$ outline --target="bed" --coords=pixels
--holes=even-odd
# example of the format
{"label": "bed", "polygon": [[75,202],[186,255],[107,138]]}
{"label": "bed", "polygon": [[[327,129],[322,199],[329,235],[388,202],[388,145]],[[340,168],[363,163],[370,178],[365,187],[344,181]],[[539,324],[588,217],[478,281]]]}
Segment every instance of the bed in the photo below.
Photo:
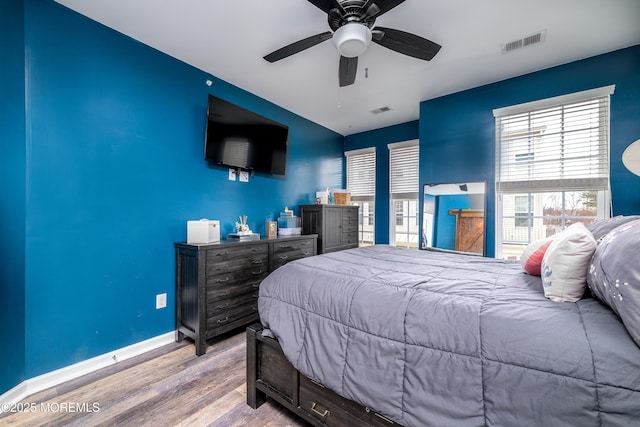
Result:
{"label": "bed", "polygon": [[581,263],[576,246],[568,246],[572,253],[562,253],[562,238],[548,243],[543,255],[534,250],[541,260],[541,277],[523,272],[524,264],[464,254],[409,250],[380,244],[298,260],[277,269],[261,283],[258,304],[261,324],[250,327],[247,334],[247,400],[255,408],[269,396],[315,425],[389,425],[418,426],[541,425],[620,426],[638,425],[640,418],[640,325],[637,314],[640,303],[640,219],[634,217],[617,218],[591,226],[586,234],[592,252],[581,254],[583,277],[570,270],[564,272],[584,289],[573,302],[552,297],[546,292],[560,282],[561,266],[574,268]]}

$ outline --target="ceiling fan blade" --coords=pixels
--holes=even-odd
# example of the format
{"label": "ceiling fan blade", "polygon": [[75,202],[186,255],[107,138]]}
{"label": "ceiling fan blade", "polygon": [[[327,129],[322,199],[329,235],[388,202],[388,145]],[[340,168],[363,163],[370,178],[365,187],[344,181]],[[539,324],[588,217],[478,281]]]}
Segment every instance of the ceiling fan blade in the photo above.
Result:
{"label": "ceiling fan blade", "polygon": [[389,11],[404,2],[406,0],[367,0],[362,9],[367,17],[374,16],[379,16]]}
{"label": "ceiling fan blade", "polygon": [[355,81],[357,69],[358,61],[358,57],[352,57],[352,58],[341,56],[339,66],[339,86],[342,87],[352,85]]}
{"label": "ceiling fan blade", "polygon": [[311,3],[328,14],[333,10],[336,9],[342,14],[344,14],[345,10],[338,0],[307,0]]}
{"label": "ceiling fan blade", "polygon": [[300,52],[316,45],[331,38],[333,34],[329,31],[327,31],[298,41],[286,46],[264,56],[264,59],[270,62],[275,62]]}
{"label": "ceiling fan blade", "polygon": [[440,45],[436,43],[413,34],[398,30],[381,27],[376,27],[372,32],[372,41],[394,51],[402,54],[429,61],[437,54],[441,47]]}

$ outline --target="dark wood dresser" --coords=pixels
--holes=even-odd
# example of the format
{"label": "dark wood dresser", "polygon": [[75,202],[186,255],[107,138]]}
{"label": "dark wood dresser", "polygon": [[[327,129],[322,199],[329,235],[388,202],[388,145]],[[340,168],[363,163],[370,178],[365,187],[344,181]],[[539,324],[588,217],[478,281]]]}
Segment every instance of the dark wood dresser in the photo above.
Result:
{"label": "dark wood dresser", "polygon": [[317,243],[317,250],[318,254],[331,252],[358,247],[358,206],[342,205],[300,205],[299,207],[302,220],[302,234],[317,234],[318,238]]}
{"label": "dark wood dresser", "polygon": [[305,235],[239,242],[224,240],[219,243],[207,244],[197,244],[175,243],[176,257],[176,341],[181,342],[186,335],[195,341],[196,355],[205,354],[207,340],[233,329],[254,322],[258,320],[257,303],[260,282],[272,271],[292,260],[315,255],[317,235]]}

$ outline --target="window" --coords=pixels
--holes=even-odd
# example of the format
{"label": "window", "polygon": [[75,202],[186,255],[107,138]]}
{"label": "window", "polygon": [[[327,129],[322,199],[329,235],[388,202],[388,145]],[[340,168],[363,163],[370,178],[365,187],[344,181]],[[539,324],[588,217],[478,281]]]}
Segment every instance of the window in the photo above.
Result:
{"label": "window", "polygon": [[351,204],[359,206],[359,245],[370,245],[374,244],[375,206],[375,180],[376,172],[375,163],[376,157],[374,147],[365,149],[349,151],[345,153],[347,160],[347,189],[351,194]]}
{"label": "window", "polygon": [[402,227],[404,224],[404,214],[405,208],[404,203],[396,203],[395,206],[395,210],[396,226],[398,226]]}
{"label": "window", "polygon": [[419,184],[419,144],[417,140],[388,144],[390,152],[390,245],[414,248],[418,248],[419,237],[418,216]]}
{"label": "window", "polygon": [[529,220],[531,216],[531,201],[532,199],[530,195],[518,196],[514,196],[514,212],[515,216],[514,221],[514,227],[529,227]]}
{"label": "window", "polygon": [[517,259],[529,242],[555,234],[575,222],[588,223],[609,216],[609,98],[616,87],[610,86],[530,103],[494,110],[496,121],[496,192],[497,196],[496,235],[496,257]]}

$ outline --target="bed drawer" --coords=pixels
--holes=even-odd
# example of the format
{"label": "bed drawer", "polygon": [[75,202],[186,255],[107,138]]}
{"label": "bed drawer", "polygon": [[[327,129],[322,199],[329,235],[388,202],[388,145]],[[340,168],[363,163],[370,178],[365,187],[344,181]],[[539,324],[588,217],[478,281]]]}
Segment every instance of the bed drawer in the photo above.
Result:
{"label": "bed drawer", "polygon": [[300,374],[299,393],[299,407],[322,424],[330,426],[352,426],[357,425],[380,426],[396,426],[400,425],[368,409],[363,407],[354,402],[343,398],[332,391]]}

